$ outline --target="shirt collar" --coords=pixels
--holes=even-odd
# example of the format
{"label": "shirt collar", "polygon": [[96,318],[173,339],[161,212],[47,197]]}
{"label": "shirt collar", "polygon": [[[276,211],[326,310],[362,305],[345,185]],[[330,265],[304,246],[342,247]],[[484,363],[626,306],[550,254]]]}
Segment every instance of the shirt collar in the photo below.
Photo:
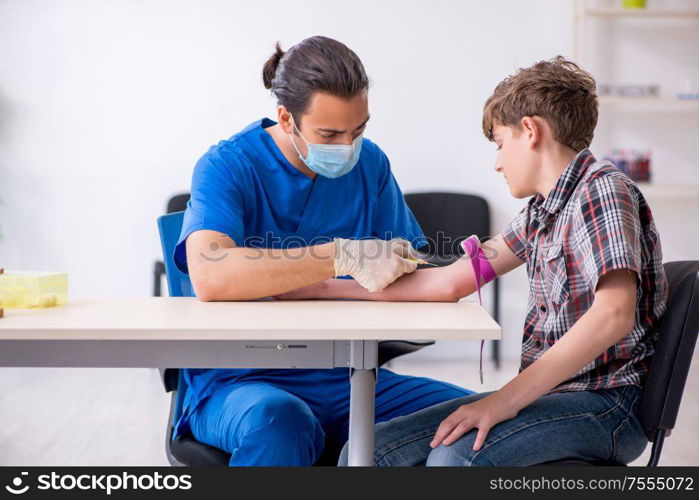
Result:
{"label": "shirt collar", "polygon": [[545,199],[539,192],[535,197],[533,201],[534,206],[543,209],[545,213],[540,214],[544,216],[557,214],[566,203],[583,175],[589,166],[596,161],[590,150],[586,148],[579,152],[571,161],[561,175],[556,184],[549,194]]}

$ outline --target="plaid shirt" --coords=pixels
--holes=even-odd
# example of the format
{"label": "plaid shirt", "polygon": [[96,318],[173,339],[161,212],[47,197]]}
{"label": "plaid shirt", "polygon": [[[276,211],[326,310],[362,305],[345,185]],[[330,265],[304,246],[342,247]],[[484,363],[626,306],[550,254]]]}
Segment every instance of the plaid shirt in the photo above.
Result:
{"label": "plaid shirt", "polygon": [[657,335],[656,326],[666,307],[667,283],[662,263],[661,245],[651,212],[643,196],[633,181],[607,161],[598,162],[586,148],[572,160],[546,199],[540,194],[535,195],[503,232],[504,241],[517,256],[526,263],[530,289],[527,315],[524,327],[520,372],[532,364],[572,327],[592,305],[598,280],[609,271],[620,269],[632,270],[637,276],[637,307],[634,327],[626,336],[551,392],[591,390],[629,385],[643,386]]}

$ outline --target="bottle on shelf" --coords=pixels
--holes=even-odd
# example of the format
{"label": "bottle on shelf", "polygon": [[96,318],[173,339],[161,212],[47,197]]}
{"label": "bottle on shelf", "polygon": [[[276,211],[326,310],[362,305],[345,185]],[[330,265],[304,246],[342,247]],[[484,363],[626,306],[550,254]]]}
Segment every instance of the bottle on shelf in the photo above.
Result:
{"label": "bottle on shelf", "polygon": [[651,152],[647,150],[640,151],[638,150],[613,149],[603,158],[614,164],[619,170],[623,172],[636,182],[650,183],[651,179]]}

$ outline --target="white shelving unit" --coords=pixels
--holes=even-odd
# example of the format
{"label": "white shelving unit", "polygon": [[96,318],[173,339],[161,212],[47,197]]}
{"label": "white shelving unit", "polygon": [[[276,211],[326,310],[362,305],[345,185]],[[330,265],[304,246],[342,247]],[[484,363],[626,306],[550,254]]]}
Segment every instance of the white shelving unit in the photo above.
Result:
{"label": "white shelving unit", "polygon": [[652,9],[645,8],[641,9],[621,8],[589,8],[583,7],[583,14],[590,17],[604,17],[608,18],[612,17],[641,18],[689,18],[694,17],[699,18],[699,10],[661,9]]}
{"label": "white shelving unit", "polygon": [[614,106],[626,112],[654,113],[658,112],[681,113],[699,113],[699,100],[660,98],[652,98],[654,97],[642,98],[621,97],[613,96],[600,96],[599,101],[600,105],[607,106]]}
{"label": "white shelving unit", "polygon": [[575,27],[574,50],[576,57],[576,61],[584,67],[587,63],[586,56],[586,27],[589,20],[597,18],[616,18],[669,19],[699,19],[699,9],[694,10],[680,9],[650,9],[644,8],[640,9],[622,8],[589,8],[587,0],[576,0],[575,15]]}
{"label": "white shelving unit", "polygon": [[675,184],[665,184],[643,183],[637,183],[637,184],[644,196],[649,200],[667,200],[679,202],[695,201],[699,200],[699,185]]}
{"label": "white shelving unit", "polygon": [[[653,20],[658,19],[675,19],[699,21],[699,10],[647,8],[638,9],[616,8],[592,8],[588,6],[587,0],[576,0],[574,27],[574,50],[576,61],[583,67],[587,67],[587,26],[590,21],[596,19],[628,19],[632,18]],[[600,107],[614,107],[616,112],[629,113],[672,113],[696,113],[699,121],[699,100],[686,100],[677,98],[637,97],[600,96],[599,101]],[[697,184],[671,184],[639,183],[640,189],[648,199],[660,200],[693,201],[699,202],[699,181],[693,181]],[[699,165],[697,165],[698,173],[697,177],[699,180]],[[655,172],[656,166],[652,165]]]}

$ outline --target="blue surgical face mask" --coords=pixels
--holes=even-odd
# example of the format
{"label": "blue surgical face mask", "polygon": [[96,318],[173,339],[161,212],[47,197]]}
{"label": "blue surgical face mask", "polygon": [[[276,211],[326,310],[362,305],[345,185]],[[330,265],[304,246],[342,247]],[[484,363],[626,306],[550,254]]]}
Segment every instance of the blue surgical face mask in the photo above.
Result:
{"label": "blue surgical face mask", "polygon": [[318,144],[310,143],[300,132],[300,131],[293,122],[293,126],[306,143],[308,153],[305,159],[301,154],[296,145],[292,136],[290,139],[299,157],[307,166],[312,171],[322,176],[330,178],[337,178],[350,172],[358,162],[362,145],[362,134],[353,140],[352,145],[327,144]]}

